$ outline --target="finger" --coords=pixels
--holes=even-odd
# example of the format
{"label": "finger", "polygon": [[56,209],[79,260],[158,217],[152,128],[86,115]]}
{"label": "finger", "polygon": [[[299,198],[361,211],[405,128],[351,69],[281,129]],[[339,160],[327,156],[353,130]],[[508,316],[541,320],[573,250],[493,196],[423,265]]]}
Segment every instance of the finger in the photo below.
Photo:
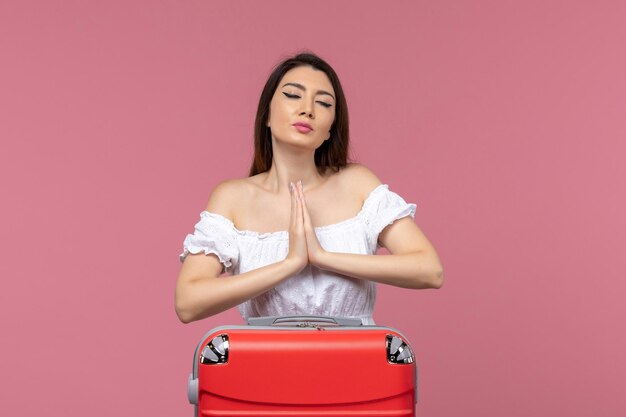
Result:
{"label": "finger", "polygon": [[293,182],[290,182],[289,188],[290,186],[291,206],[291,211],[290,226],[292,229],[295,228],[297,220],[297,197],[295,188]]}
{"label": "finger", "polygon": [[304,191],[301,182],[299,184],[299,192],[301,199],[302,203],[303,221],[306,230],[312,230],[312,224],[310,216],[306,202],[306,199],[304,195]]}
{"label": "finger", "polygon": [[[302,210],[303,203],[302,199],[300,195],[300,191],[297,189],[298,187],[297,186],[295,190],[294,192],[297,196],[298,202],[297,200],[298,205],[297,210],[297,227],[303,227],[304,220],[303,219],[303,208]],[[299,180],[298,185],[299,186],[301,186],[301,182]]]}

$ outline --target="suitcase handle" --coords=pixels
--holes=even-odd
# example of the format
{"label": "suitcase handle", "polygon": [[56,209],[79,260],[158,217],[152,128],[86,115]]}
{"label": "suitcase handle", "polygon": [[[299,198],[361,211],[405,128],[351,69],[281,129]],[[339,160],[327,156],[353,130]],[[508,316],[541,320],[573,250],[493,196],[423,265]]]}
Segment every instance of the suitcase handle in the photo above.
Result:
{"label": "suitcase handle", "polygon": [[246,320],[248,325],[263,326],[270,326],[275,324],[286,323],[318,322],[335,324],[343,326],[361,326],[363,321],[359,318],[336,317],[322,316],[312,316],[280,316],[258,317],[250,317]]}

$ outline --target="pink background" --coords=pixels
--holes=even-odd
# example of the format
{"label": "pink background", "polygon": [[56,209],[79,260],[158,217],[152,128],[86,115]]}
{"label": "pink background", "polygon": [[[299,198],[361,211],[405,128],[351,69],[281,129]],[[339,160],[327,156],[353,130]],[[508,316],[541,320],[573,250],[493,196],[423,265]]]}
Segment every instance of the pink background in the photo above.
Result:
{"label": "pink background", "polygon": [[0,401],[3,415],[44,415],[141,416],[192,416],[185,392],[195,345],[204,332],[218,325],[242,323],[236,310],[184,326],[174,314],[174,287],[183,239],[197,221],[213,186],[222,179],[245,176],[249,167],[254,117],[260,91],[274,64],[306,47],[333,64],[343,83],[350,108],[353,153],[395,191],[418,206],[416,221],[438,249],[445,268],[446,285],[439,291],[414,291],[380,285],[376,323],[402,329],[414,346],[420,368],[419,416],[618,416],[626,414],[625,272],[626,150],[626,4],[622,1],[320,1],[304,3],[265,1],[5,1],[0,2],[0,170],[3,192],[0,312],[2,324]]}

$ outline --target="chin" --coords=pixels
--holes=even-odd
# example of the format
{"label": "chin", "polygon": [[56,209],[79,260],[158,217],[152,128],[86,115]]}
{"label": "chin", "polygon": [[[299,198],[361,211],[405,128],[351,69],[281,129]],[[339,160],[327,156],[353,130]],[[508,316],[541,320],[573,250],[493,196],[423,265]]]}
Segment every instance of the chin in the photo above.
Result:
{"label": "chin", "polygon": [[317,140],[316,138],[308,137],[299,133],[298,135],[291,135],[285,140],[275,137],[276,143],[295,146],[303,147],[309,149],[314,150],[323,144],[323,140]]}

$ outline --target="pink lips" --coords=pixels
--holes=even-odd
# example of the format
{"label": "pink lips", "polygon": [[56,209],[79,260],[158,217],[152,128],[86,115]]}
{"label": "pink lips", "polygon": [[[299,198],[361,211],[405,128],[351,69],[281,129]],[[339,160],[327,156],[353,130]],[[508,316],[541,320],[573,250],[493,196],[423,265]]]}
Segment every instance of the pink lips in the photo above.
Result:
{"label": "pink lips", "polygon": [[308,124],[300,122],[298,122],[292,125],[301,133],[306,133],[312,130],[312,129]]}

